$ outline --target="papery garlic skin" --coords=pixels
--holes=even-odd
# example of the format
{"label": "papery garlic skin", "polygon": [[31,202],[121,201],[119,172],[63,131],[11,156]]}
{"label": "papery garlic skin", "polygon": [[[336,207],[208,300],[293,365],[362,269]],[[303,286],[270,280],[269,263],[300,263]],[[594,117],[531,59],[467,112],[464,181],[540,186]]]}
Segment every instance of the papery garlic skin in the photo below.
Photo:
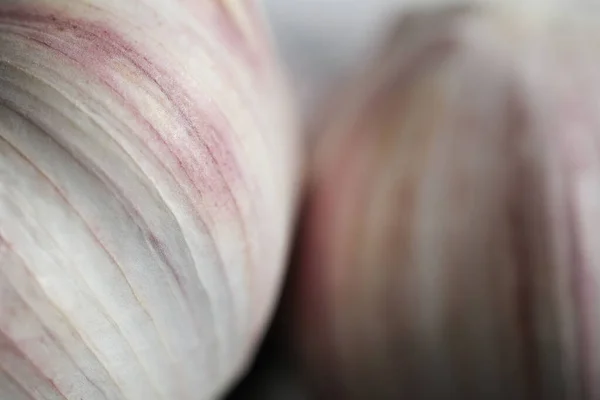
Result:
{"label": "papery garlic skin", "polygon": [[206,399],[219,395],[247,363],[271,313],[285,261],[297,182],[298,147],[293,110],[257,6],[253,1],[181,0],[4,0],[0,4],[0,400],[41,399],[97,400]]}
{"label": "papery garlic skin", "polygon": [[327,398],[457,399],[600,399],[600,318],[599,307],[600,235],[596,231],[600,216],[600,158],[598,153],[600,118],[600,57],[595,17],[568,7],[535,20],[520,7],[478,5],[434,8],[406,14],[381,54],[364,76],[339,97],[321,132],[322,140],[311,174],[304,224],[300,237],[292,300],[295,322],[291,334],[305,366]]}

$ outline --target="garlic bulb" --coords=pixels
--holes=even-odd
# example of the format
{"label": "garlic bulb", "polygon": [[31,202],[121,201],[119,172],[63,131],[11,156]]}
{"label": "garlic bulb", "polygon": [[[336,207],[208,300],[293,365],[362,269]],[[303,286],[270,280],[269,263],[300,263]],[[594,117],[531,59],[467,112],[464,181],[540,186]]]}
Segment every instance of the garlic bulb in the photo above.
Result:
{"label": "garlic bulb", "polygon": [[42,399],[97,400],[207,399],[219,395],[247,363],[271,313],[283,268],[294,205],[298,159],[294,115],[258,6],[253,1],[199,0],[3,0],[0,4],[0,400]]}
{"label": "garlic bulb", "polygon": [[599,155],[600,87],[597,16],[558,2],[539,10],[507,3],[424,8],[405,14],[385,45],[381,56],[338,99],[328,113],[311,178],[292,295],[295,323],[291,333],[304,364],[327,398],[451,399],[600,399],[600,235],[594,230],[600,219],[600,159]]}

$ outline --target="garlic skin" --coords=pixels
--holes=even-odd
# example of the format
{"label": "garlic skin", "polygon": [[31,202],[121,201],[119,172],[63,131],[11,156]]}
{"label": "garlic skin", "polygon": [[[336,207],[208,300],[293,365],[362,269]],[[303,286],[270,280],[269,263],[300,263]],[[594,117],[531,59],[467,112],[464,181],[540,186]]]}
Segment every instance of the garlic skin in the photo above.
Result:
{"label": "garlic skin", "polygon": [[304,366],[325,398],[433,399],[600,399],[600,252],[600,234],[595,231],[600,220],[600,109],[600,79],[597,16],[579,12],[574,6],[556,4],[538,15],[509,4],[423,8],[404,15],[376,60],[337,97],[326,118],[312,170],[290,297],[292,308],[282,317],[295,320],[290,334]]}
{"label": "garlic skin", "polygon": [[270,316],[283,270],[296,197],[299,159],[294,109],[270,42],[259,6],[254,1],[198,0],[3,0],[0,4],[0,400],[40,399],[97,400],[209,399],[220,395],[246,366]]}

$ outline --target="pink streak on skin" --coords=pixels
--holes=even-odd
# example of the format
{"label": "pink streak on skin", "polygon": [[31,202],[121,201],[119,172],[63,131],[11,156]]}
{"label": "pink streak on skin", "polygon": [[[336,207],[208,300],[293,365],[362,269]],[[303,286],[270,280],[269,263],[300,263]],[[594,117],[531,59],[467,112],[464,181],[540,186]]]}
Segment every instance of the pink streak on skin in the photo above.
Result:
{"label": "pink streak on skin", "polygon": [[[173,154],[181,170],[196,184],[202,182],[199,192],[217,197],[216,201],[220,204],[228,204],[233,196],[227,182],[236,182],[241,179],[239,166],[231,151],[232,145],[229,141],[231,128],[228,122],[219,111],[200,107],[187,94],[184,87],[173,80],[169,73],[160,68],[110,28],[86,21],[64,18],[28,10],[10,11],[0,11],[0,23],[13,26],[24,26],[31,29],[27,33],[27,38],[51,49],[69,58],[85,68],[85,72],[98,77],[113,91],[127,103],[126,92],[114,78],[113,71],[108,70],[109,60],[124,59],[134,65],[138,72],[149,81],[153,82],[174,108],[180,126],[184,127],[190,140],[176,141],[167,139],[168,132],[161,132],[144,120],[146,127],[156,135],[155,139],[142,138],[148,145],[150,140],[155,146],[157,141]],[[209,172],[200,171],[194,152],[196,146],[207,152],[213,163],[213,169]],[[144,111],[139,109],[129,101],[128,108],[143,120]]]}
{"label": "pink streak on skin", "polygon": [[[137,50],[110,27],[88,21],[58,16],[47,11],[22,7],[18,9],[0,9],[0,30],[6,27],[25,28],[12,31],[37,44],[50,49],[81,66],[83,72],[98,80],[116,95],[124,105],[146,129],[133,131],[152,151],[168,171],[174,175],[179,184],[192,188],[194,192],[188,199],[207,224],[214,223],[211,213],[202,212],[202,203],[213,204],[227,213],[234,213],[246,242],[249,235],[246,222],[235,196],[240,190],[255,193],[255,185],[245,180],[239,164],[232,151],[234,147],[231,141],[235,134],[225,116],[212,105],[200,104],[186,92],[186,87],[173,76],[145,56],[143,50]],[[162,131],[145,118],[147,111],[141,110],[128,99],[127,91],[115,77],[115,71],[110,69],[111,60],[132,64],[138,73],[152,83],[166,98],[179,126],[184,127],[188,137],[177,140],[169,139],[169,132]],[[244,245],[248,273],[255,268],[253,256],[254,249]],[[221,267],[227,269],[221,258]],[[255,296],[251,287],[249,296]]]}
{"label": "pink streak on skin", "polygon": [[248,43],[241,29],[232,18],[234,18],[222,1],[217,1],[215,2],[217,10],[218,10],[216,20],[217,24],[220,28],[226,43],[233,47],[248,50]]}
{"label": "pink streak on skin", "polygon": [[[49,388],[53,391],[55,396],[64,397],[55,383],[44,375],[39,365],[31,361],[26,355],[20,347],[27,343],[17,343],[3,331],[0,326],[0,358],[5,359],[17,359],[26,364],[26,367],[31,369],[34,373],[37,379],[47,384]],[[17,318],[21,310],[11,307],[7,309],[0,308],[0,316],[0,320],[9,321],[14,318]],[[0,365],[0,372],[5,372],[23,391],[30,399],[34,398],[27,388],[23,386],[23,383],[16,380],[9,369]],[[0,237],[0,253],[12,251],[10,244]]]}
{"label": "pink streak on skin", "polygon": [[267,45],[268,41],[267,37],[264,33],[259,31],[259,24],[254,23],[262,18],[257,10],[257,6],[255,0],[241,0],[234,6],[244,8],[244,14],[249,16],[252,23],[251,27],[253,36],[259,40],[253,43],[247,38],[227,8],[223,0],[212,0],[208,1],[190,0],[178,0],[202,23],[209,24],[220,39],[220,43],[225,44],[231,51],[228,53],[238,55],[243,62],[247,64],[255,72],[257,76],[261,76],[272,63],[268,62],[272,57]]}
{"label": "pink streak on skin", "polygon": [[232,16],[221,1],[216,1],[217,6],[219,11],[217,15],[216,22],[223,39],[223,42],[233,49],[234,49],[243,56],[253,70],[259,72],[263,70],[266,64],[262,62],[263,58],[260,49],[254,46],[245,38],[244,33],[237,24],[236,21],[232,20]]}
{"label": "pink streak on skin", "polygon": [[[38,365],[30,360],[27,356],[21,349],[22,345],[26,347],[27,343],[18,343],[14,341],[1,330],[0,331],[0,358],[11,360],[12,359],[20,360],[26,368],[30,369],[35,375],[36,379],[47,384],[46,389],[52,391],[54,396],[58,398],[66,398],[59,389],[54,381],[45,376]],[[10,318],[18,318],[18,313],[22,311],[11,309],[4,315],[1,317],[6,320],[10,320]],[[15,379],[10,373],[12,368],[6,368],[0,365],[0,371],[5,371],[11,378]],[[33,398],[33,395],[25,387],[21,387],[27,395]],[[18,382],[20,386],[24,384],[22,382]],[[18,368],[15,364],[14,369]]]}
{"label": "pink streak on skin", "polygon": [[[12,244],[7,241],[3,236],[0,236],[0,263],[2,263],[3,259],[6,255],[11,253],[19,259],[22,264],[25,261],[16,253],[14,253]],[[65,347],[60,344],[48,329],[44,327],[44,333],[52,340],[52,344],[61,349],[67,356],[70,362],[77,366],[77,364],[74,359],[65,351]],[[81,368],[80,371],[89,384],[102,393],[108,398],[108,397],[104,389],[99,386],[96,382],[86,375],[84,371]],[[43,376],[46,377],[42,370],[41,364],[33,362],[30,363],[33,369]],[[36,280],[35,276],[25,267],[22,272],[32,281]],[[28,393],[28,389],[20,383],[15,380],[8,372],[9,379],[10,379],[16,383],[23,391]],[[0,320],[8,321],[7,315],[0,313]],[[52,380],[48,380],[52,385],[56,391],[59,391],[58,387]],[[81,341],[82,337],[72,331],[74,338]],[[17,350],[20,356],[23,356],[25,349],[22,348]],[[110,376],[109,371],[102,365],[101,367],[106,374]],[[2,354],[2,341],[0,338],[0,354]],[[1,279],[6,279],[6,278],[0,270],[0,275]],[[8,317],[16,317],[8,312]],[[18,344],[12,340],[9,340],[9,343]],[[0,337],[4,334],[0,328]],[[113,384],[117,385],[116,381],[113,380]],[[38,342],[43,343],[43,338]],[[2,367],[0,367],[0,374],[2,371]],[[32,310],[30,306],[26,307]],[[33,399],[30,395],[29,397]]]}

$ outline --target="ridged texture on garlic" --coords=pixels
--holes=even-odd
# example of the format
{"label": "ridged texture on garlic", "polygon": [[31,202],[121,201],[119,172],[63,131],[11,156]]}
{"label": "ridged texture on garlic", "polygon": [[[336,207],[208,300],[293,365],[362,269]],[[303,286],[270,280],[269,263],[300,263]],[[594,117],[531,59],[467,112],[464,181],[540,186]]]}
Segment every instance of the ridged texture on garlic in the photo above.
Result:
{"label": "ridged texture on garlic", "polygon": [[600,398],[600,234],[594,230],[600,219],[600,44],[595,16],[580,14],[570,8],[538,18],[518,7],[456,6],[406,14],[368,73],[340,97],[322,133],[323,139],[312,175],[300,245],[294,299],[297,320],[292,332],[305,363],[329,398],[452,399],[595,399]]}
{"label": "ridged texture on garlic", "polygon": [[193,0],[4,0],[0,2],[0,399],[139,400],[207,399],[219,393],[246,364],[270,314],[282,272],[293,206],[297,152],[292,113],[257,5],[253,1]]}

